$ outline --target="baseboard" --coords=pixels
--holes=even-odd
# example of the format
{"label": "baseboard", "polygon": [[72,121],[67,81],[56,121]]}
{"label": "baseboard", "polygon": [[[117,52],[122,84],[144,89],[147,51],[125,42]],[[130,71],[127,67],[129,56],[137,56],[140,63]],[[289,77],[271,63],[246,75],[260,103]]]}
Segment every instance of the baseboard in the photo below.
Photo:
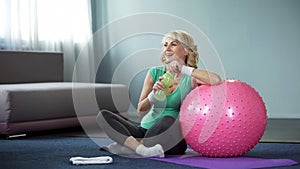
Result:
{"label": "baseboard", "polygon": [[300,119],[300,113],[286,113],[276,114],[272,113],[274,114],[268,114],[268,118],[271,119]]}

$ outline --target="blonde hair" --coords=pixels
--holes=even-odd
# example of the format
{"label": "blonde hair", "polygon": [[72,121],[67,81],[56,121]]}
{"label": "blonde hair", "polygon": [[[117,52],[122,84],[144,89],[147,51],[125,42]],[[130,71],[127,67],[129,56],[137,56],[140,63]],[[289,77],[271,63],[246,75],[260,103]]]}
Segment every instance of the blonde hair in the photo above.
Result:
{"label": "blonde hair", "polygon": [[[188,66],[192,67],[197,68],[197,66],[199,55],[197,49],[197,45],[195,44],[193,39],[191,35],[188,33],[184,31],[180,30],[176,30],[168,32],[162,40],[162,44],[164,44],[166,40],[170,38],[176,40],[180,41],[179,42],[188,53],[186,57],[185,64]],[[161,56],[161,60],[163,64],[166,64],[166,61],[164,53],[162,53]]]}

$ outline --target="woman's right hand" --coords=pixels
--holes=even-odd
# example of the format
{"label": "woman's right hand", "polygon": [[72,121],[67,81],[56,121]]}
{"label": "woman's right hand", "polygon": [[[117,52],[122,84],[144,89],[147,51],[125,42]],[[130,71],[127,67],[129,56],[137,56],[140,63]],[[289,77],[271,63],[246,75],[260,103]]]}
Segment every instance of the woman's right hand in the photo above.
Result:
{"label": "woman's right hand", "polygon": [[158,81],[155,83],[154,83],[153,87],[153,91],[156,92],[158,90],[163,90],[164,88],[164,86],[162,82],[160,81],[164,78],[161,76],[160,76]]}

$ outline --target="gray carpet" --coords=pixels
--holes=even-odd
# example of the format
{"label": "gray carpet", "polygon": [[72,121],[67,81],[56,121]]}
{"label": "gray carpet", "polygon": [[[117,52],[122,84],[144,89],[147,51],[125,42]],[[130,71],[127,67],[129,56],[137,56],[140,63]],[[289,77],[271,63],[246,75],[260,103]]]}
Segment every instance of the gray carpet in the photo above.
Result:
{"label": "gray carpet", "polygon": [[[34,136],[32,137],[27,137],[10,140],[0,140],[1,169],[51,169],[91,168],[89,169],[98,168],[129,169],[137,168],[138,169],[163,168],[167,169],[170,168],[174,169],[191,168],[196,168],[176,164],[157,161],[149,159],[133,158],[129,158],[117,156],[104,151],[99,151],[99,146],[93,142],[89,137],[72,137],[50,136]],[[300,162],[300,144],[295,144],[263,143],[259,143],[256,147],[246,154],[246,156],[264,158],[287,158]],[[108,155],[113,157],[114,161],[112,164],[102,165],[97,165],[75,166],[68,161],[70,157],[77,156],[89,157],[96,156],[103,156]],[[102,145],[106,145],[112,141],[105,138],[98,138]],[[295,166],[285,167],[278,167],[281,168],[300,168],[299,164]]]}

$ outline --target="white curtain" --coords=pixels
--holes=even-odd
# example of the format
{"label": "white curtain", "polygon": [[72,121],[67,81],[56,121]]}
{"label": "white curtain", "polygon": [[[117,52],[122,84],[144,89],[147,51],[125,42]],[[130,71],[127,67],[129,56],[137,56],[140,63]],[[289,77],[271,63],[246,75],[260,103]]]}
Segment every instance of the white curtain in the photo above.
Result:
{"label": "white curtain", "polygon": [[[65,81],[71,81],[73,72],[74,65],[81,48],[82,48],[92,35],[91,8],[90,0],[0,0],[0,50],[27,50],[50,51],[60,51],[64,53],[64,69]],[[91,62],[88,57],[87,55],[87,62]]]}

